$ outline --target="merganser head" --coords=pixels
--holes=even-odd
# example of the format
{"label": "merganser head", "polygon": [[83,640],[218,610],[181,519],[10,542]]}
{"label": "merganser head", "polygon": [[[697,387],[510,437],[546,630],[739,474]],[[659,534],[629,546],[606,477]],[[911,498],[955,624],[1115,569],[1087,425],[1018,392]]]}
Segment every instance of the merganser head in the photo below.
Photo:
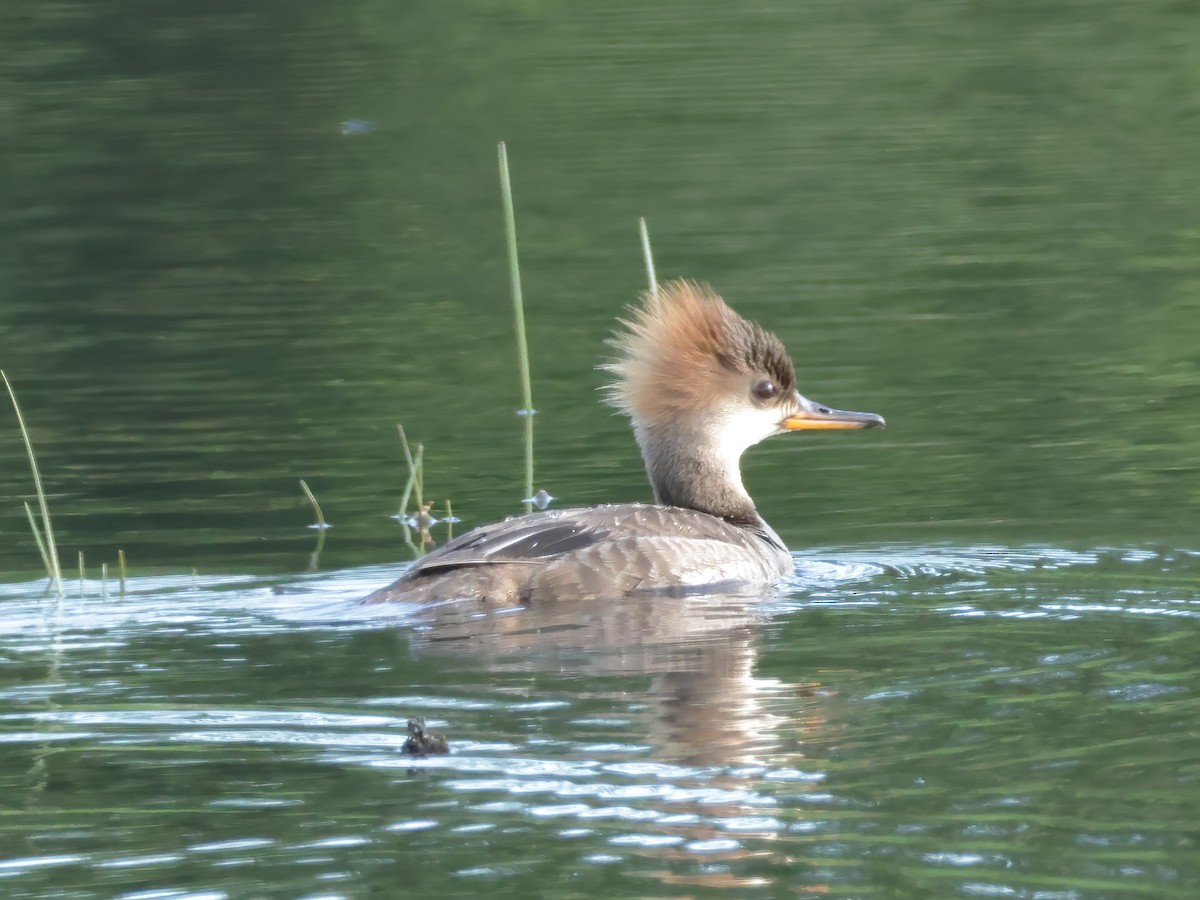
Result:
{"label": "merganser head", "polygon": [[660,285],[656,293],[646,293],[640,306],[631,309],[630,318],[620,320],[625,329],[610,341],[619,356],[602,367],[616,376],[607,389],[607,401],[632,419],[640,442],[645,431],[661,427],[684,433],[709,435],[718,456],[735,462],[745,449],[774,434],[804,430],[862,429],[885,426],[885,420],[877,414],[836,410],[810,400],[796,390],[794,366],[779,338],[738,315],[706,284],[679,280]]}

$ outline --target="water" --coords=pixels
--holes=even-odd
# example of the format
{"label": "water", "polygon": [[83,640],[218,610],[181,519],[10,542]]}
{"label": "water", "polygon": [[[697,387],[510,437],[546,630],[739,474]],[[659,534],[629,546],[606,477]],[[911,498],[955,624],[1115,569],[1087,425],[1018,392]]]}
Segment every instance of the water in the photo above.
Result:
{"label": "water", "polygon": [[[3,37],[0,363],[18,390],[42,465],[68,576],[66,599],[49,599],[20,503],[32,490],[12,416],[0,409],[0,890],[5,897],[336,897],[489,894],[1194,897],[1200,880],[1197,809],[1200,361],[1196,65],[1200,23],[1195,3],[968,3],[604,4],[602,9],[490,4],[89,4],[20,2]],[[604,336],[643,283],[636,218],[647,216],[660,275],[705,278],[789,345],[804,392],[824,403],[885,414],[887,432],[778,438],[746,456],[746,483],[797,557],[796,575],[767,598],[721,597],[472,614],[356,607],[353,600],[391,580],[410,555],[394,518],[405,475],[395,424],[426,445],[426,493],[471,526],[520,511],[523,447],[494,149],[508,141],[516,195],[536,403],[537,482],[560,506],[648,498],[627,426],[597,404]],[[399,752],[414,714],[450,739],[451,755],[415,761]],[[298,479],[313,487],[333,528],[318,534]],[[126,593],[116,585],[117,549],[131,561]]]}
{"label": "water", "polygon": [[[1090,895],[1191,896],[1196,883],[1194,630],[1200,607],[1193,591],[1200,555],[1151,551],[894,547],[804,552],[785,590],[759,603],[717,598],[529,611],[459,619],[348,604],[386,574],[379,570],[285,578],[167,578],[136,580],[120,602],[91,597],[42,601],[27,584],[7,587],[1,651],[11,676],[2,692],[6,896],[141,896],[240,896],[253,884],[285,896],[359,896],[399,888],[430,895],[523,892],[540,883],[578,892],[681,893],[708,886],[743,893]],[[407,716],[420,713],[451,742],[452,754],[417,761],[401,753]]]}

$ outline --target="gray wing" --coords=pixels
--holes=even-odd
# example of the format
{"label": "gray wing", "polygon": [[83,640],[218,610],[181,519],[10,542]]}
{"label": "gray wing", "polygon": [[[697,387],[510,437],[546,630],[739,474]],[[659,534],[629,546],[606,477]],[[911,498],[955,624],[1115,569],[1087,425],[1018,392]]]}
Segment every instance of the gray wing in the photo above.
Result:
{"label": "gray wing", "polygon": [[406,578],[447,569],[500,564],[543,565],[547,560],[578,553],[613,538],[655,537],[667,534],[682,538],[711,539],[735,543],[745,539],[746,533],[713,516],[692,510],[641,504],[616,504],[527,514],[475,529],[432,551],[415,562],[406,573]]}
{"label": "gray wing", "polygon": [[530,514],[475,529],[432,551],[415,562],[406,573],[406,578],[454,568],[519,563],[538,565],[553,557],[585,548],[604,540],[612,530],[604,521],[584,514],[596,512],[590,508]]}
{"label": "gray wing", "polygon": [[[588,546],[566,556],[549,561],[529,574],[523,586],[523,600],[537,602],[564,597],[616,597],[635,593],[680,596],[697,593],[731,592],[743,586],[774,582],[790,568],[790,559],[758,552],[747,552],[753,545],[708,536],[642,535],[631,537],[622,535]],[[676,563],[681,560],[687,560],[686,572],[681,572]]]}
{"label": "gray wing", "polygon": [[[371,603],[402,599],[420,602],[469,597],[518,601],[550,596],[604,596],[637,591],[696,587],[703,583],[772,581],[790,565],[790,558],[778,540],[694,510],[637,504],[621,504],[534,513],[475,529],[418,559],[391,585],[366,597],[364,602]],[[688,579],[682,583],[675,561],[690,560]]]}

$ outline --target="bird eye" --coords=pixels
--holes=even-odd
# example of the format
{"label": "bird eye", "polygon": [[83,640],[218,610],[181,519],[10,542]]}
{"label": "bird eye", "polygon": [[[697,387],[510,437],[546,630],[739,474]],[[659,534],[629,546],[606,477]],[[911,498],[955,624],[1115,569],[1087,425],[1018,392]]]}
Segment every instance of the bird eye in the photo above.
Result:
{"label": "bird eye", "polygon": [[775,383],[769,380],[762,380],[755,383],[751,390],[754,397],[761,401],[768,401],[777,397],[779,390]]}

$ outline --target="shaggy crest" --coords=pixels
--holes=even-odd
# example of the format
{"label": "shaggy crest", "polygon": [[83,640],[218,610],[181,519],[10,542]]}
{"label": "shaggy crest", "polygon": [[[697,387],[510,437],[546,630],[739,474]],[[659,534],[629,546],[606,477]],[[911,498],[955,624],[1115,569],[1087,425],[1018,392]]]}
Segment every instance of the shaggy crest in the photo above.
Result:
{"label": "shaggy crest", "polygon": [[657,295],[644,293],[641,305],[630,309],[630,318],[620,320],[625,329],[609,340],[618,357],[601,367],[615,376],[606,389],[607,402],[634,419],[651,420],[708,408],[740,382],[731,382],[731,376],[759,375],[772,379],[780,389],[780,397],[790,397],[795,388],[794,368],[780,339],[738,315],[706,284],[677,279],[659,286]]}

